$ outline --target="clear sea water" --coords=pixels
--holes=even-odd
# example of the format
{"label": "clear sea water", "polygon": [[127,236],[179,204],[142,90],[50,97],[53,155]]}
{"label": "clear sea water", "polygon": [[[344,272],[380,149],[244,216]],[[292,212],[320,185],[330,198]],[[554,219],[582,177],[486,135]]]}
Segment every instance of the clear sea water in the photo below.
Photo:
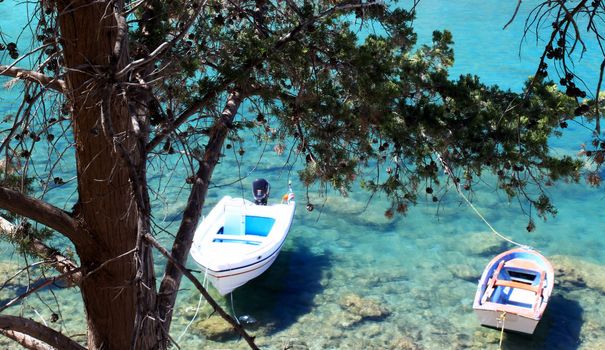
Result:
{"label": "clear sea water", "polygon": [[[254,178],[264,177],[271,181],[275,200],[284,191],[290,175],[298,201],[297,213],[287,242],[275,263],[265,274],[233,292],[233,301],[216,296],[227,309],[239,316],[248,315],[258,320],[250,329],[264,349],[497,349],[500,332],[480,327],[471,308],[478,277],[491,257],[511,246],[496,238],[474,212],[450,189],[437,207],[428,197],[410,210],[408,216],[388,220],[383,216],[386,205],[382,198],[374,198],[366,208],[368,194],[356,189],[346,199],[333,191],[322,197],[317,190],[309,192],[316,209],[312,212],[306,212],[304,189],[297,181],[295,173],[284,167],[285,157],[273,154],[270,143],[257,169],[253,169],[262,148],[249,143],[239,172],[251,175],[238,183],[238,164],[231,155],[217,168],[207,202],[209,208],[225,194],[250,196],[249,185]],[[596,189],[580,184],[558,183],[548,189],[559,211],[557,216],[546,221],[537,220],[537,229],[529,234],[525,229],[528,219],[515,202],[509,203],[506,196],[495,191],[488,177],[485,185],[478,189],[473,202],[489,222],[500,232],[515,240],[534,247],[550,258],[557,271],[557,286],[546,313],[534,336],[504,334],[503,349],[605,349],[605,312],[601,306],[605,293],[605,249],[603,236],[605,200],[603,188]],[[520,41],[525,11],[536,1],[525,1],[516,21],[506,30],[501,30],[513,11],[516,1],[476,0],[443,1],[421,0],[416,25],[420,43],[428,43],[434,29],[448,29],[454,33],[456,62],[450,76],[468,73],[477,74],[487,83],[518,91],[527,77],[533,74],[540,54],[535,39]],[[212,313],[189,282],[185,282],[179,298],[172,333],[183,349],[246,349],[245,341],[231,338],[220,341],[206,340],[198,324]],[[55,325],[65,332],[83,339],[84,321],[80,297],[76,290],[46,289],[11,310],[50,324],[51,313],[60,311],[60,320]],[[151,183],[160,191],[155,219],[174,230],[186,197],[179,178],[166,186],[168,176],[157,169]],[[552,140],[553,152],[574,155],[590,137],[590,131],[579,124],[571,123],[563,138]],[[0,27],[3,32],[15,34],[21,23],[22,8],[9,1],[0,4]],[[599,57],[591,50],[578,64],[578,72],[590,84],[596,82]],[[45,197],[57,205],[70,207],[74,194],[70,184],[50,191]],[[345,305],[352,300],[361,300],[383,315],[360,319]],[[0,108],[3,115],[15,110],[16,89],[0,91]],[[6,245],[0,265],[5,275],[16,271],[12,264],[21,261]],[[3,300],[25,289],[14,286],[0,292]],[[35,155],[39,169],[44,169],[44,154]],[[61,167],[67,180],[71,164],[66,160]],[[409,6],[411,1],[402,1],[401,6]]]}

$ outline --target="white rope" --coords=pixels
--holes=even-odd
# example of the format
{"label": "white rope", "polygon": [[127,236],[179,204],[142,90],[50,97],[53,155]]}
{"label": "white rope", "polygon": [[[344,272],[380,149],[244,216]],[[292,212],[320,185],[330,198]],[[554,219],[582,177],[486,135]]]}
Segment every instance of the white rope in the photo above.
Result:
{"label": "white rope", "polygon": [[505,236],[497,231],[485,218],[479,211],[468,199],[460,189],[459,185],[455,178],[454,178],[452,170],[446,162],[442,157],[440,153],[433,149],[433,151],[437,156],[439,160],[444,168],[445,172],[453,181],[456,191],[490,229],[495,235],[504,240],[512,244],[525,249],[533,250],[531,246],[521,244]]}
{"label": "white rope", "polygon": [[505,328],[504,323],[506,319],[506,313],[505,311],[498,317],[498,321],[501,321],[501,328],[499,344],[499,350],[502,350],[502,346],[504,330]]}
{"label": "white rope", "polygon": [[529,246],[521,244],[505,236],[497,231],[485,218],[478,210],[459,189],[458,184],[454,184],[456,185],[456,189],[457,191],[460,195],[473,210],[483,221],[491,230],[495,235],[504,240],[512,244],[522,248],[529,249],[534,249]]}
{"label": "white rope", "polygon": [[[186,334],[189,328],[197,317],[198,314],[201,307],[203,307],[201,304],[203,297],[202,293],[200,295],[196,309],[194,315],[183,331],[177,339],[176,343],[180,342],[181,338]],[[208,270],[206,267],[204,277],[202,284],[206,289],[207,286],[207,274]],[[204,299],[204,305],[205,307],[206,302]]]}
{"label": "white rope", "polygon": [[40,318],[44,325],[44,326],[48,327],[48,325],[45,320],[36,309],[32,307],[32,308],[36,315]]}
{"label": "white rope", "polygon": [[231,292],[230,295],[231,306],[232,314],[235,320],[236,320],[239,325],[240,323],[240,321],[236,314],[234,309],[233,292]]}
{"label": "white rope", "polygon": [[186,334],[189,328],[194,321],[197,317],[199,310],[201,307],[201,303],[203,299],[203,295],[201,293],[200,295],[196,309],[194,315],[187,325],[183,331],[177,339],[177,343],[180,342],[181,338]]}

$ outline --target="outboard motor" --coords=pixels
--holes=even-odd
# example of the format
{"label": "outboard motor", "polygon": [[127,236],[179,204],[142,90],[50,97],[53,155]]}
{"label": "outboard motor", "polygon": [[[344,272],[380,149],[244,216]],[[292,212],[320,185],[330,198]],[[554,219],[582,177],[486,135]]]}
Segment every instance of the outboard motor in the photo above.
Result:
{"label": "outboard motor", "polygon": [[267,203],[270,192],[270,186],[268,182],[264,179],[256,179],[252,184],[253,196],[257,205],[266,205]]}

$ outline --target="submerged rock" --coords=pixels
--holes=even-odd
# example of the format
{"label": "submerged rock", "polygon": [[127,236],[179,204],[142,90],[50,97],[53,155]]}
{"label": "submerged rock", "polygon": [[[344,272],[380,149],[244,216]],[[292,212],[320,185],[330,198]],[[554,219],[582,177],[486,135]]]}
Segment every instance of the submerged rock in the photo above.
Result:
{"label": "submerged rock", "polygon": [[582,345],[579,349],[593,350],[594,349],[605,349],[605,340],[599,339],[593,340],[589,340],[583,339]]}
{"label": "submerged rock", "polygon": [[484,256],[488,257],[494,256],[508,249],[504,241],[499,239],[489,232],[475,232],[469,234],[462,238],[457,238],[458,242],[461,239],[469,244],[464,244],[464,249],[468,253],[472,255]]}
{"label": "submerged rock", "polygon": [[331,332],[326,335],[328,339],[329,338],[333,338],[333,332],[342,334],[342,329],[347,329],[358,323],[362,320],[362,317],[351,313],[341,308],[338,310],[334,310],[328,315],[324,321],[328,325],[334,325],[340,328],[338,329],[336,328],[326,327],[326,332]]}
{"label": "submerged rock", "polygon": [[34,269],[30,269],[29,273],[21,268],[17,264],[10,262],[0,262],[0,281],[1,285],[0,294],[0,300],[3,304],[9,300],[27,291],[28,286],[34,284],[38,277],[38,274],[32,275]]}
{"label": "submerged rock", "polygon": [[576,257],[558,255],[550,257],[549,259],[552,264],[555,271],[555,282],[564,288],[575,287],[583,287],[595,290],[605,295],[605,266],[600,265],[582,260]]}
{"label": "submerged rock", "polygon": [[351,197],[329,196],[325,201],[321,199],[316,202],[323,202],[323,208],[325,211],[333,213],[361,225],[374,225],[382,227],[391,225],[396,221],[385,217],[384,210],[378,206],[377,207],[369,206],[366,197],[361,200],[357,200]]}
{"label": "submerged rock", "polygon": [[238,317],[238,321],[243,325],[252,325],[257,323],[257,321],[253,316],[249,315],[243,315]]}
{"label": "submerged rock", "polygon": [[392,350],[421,350],[424,348],[418,344],[417,343],[413,338],[406,336],[402,336],[392,340],[388,348]]}
{"label": "submerged rock", "polygon": [[310,349],[306,342],[296,338],[292,338],[287,340],[283,342],[283,346],[281,346],[282,349],[295,350],[306,350]]}
{"label": "submerged rock", "polygon": [[200,321],[195,324],[194,328],[198,330],[208,339],[217,341],[226,340],[236,336],[236,333],[232,326],[219,316],[212,316],[208,318]]}
{"label": "submerged rock", "polygon": [[372,300],[363,298],[356,294],[348,294],[343,297],[340,302],[340,305],[343,309],[352,314],[359,317],[361,321],[361,319],[378,319],[383,318],[390,315],[390,311],[383,306],[377,302]]}
{"label": "submerged rock", "polygon": [[[467,346],[471,349],[483,349],[490,348],[489,344],[498,344],[500,340],[500,332],[485,328],[482,328],[475,331],[471,339],[469,339],[470,344]],[[503,335],[506,336],[506,333]]]}
{"label": "submerged rock", "polygon": [[475,269],[467,264],[449,264],[448,269],[454,277],[476,284],[479,279],[480,279],[482,271]]}

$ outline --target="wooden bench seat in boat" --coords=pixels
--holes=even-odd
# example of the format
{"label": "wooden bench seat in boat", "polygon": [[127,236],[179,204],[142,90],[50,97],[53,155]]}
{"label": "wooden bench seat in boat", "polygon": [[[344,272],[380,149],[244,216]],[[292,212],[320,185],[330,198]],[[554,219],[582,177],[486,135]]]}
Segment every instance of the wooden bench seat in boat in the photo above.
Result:
{"label": "wooden bench seat in boat", "polygon": [[507,280],[496,279],[494,284],[495,286],[499,286],[515,288],[527,290],[537,293],[541,287],[540,285],[533,285],[520,282],[513,281]]}
{"label": "wooden bench seat in boat", "polygon": [[508,268],[517,268],[523,270],[531,271],[536,272],[540,272],[542,269],[538,264],[532,261],[516,258],[518,259],[513,259],[506,262],[505,265]]}
{"label": "wooden bench seat in boat", "polygon": [[[531,261],[519,259],[513,259],[506,262],[502,259],[489,281],[481,301],[482,304],[488,302],[494,292],[496,287],[501,286],[531,291],[536,294],[536,301],[534,305],[538,304],[543,292],[545,277],[545,271],[542,270],[539,265]],[[509,280],[498,279],[501,270],[505,266],[508,268],[516,268],[527,271],[536,272],[540,271],[539,283],[536,285]]]}

